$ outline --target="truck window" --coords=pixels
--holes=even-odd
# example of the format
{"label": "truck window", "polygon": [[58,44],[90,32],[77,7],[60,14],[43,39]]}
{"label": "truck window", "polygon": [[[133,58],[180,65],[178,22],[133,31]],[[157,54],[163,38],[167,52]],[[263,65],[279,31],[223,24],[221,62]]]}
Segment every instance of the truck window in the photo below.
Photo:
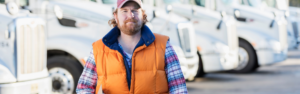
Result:
{"label": "truck window", "polygon": [[21,6],[28,6],[29,4],[29,0],[19,0],[20,7]]}
{"label": "truck window", "polygon": [[116,4],[117,2],[117,0],[102,0],[103,4]]}
{"label": "truck window", "polygon": [[239,0],[239,3],[243,5],[245,5],[244,0]]}
{"label": "truck window", "polygon": [[5,0],[0,0],[0,3],[4,4],[5,2]]}
{"label": "truck window", "polygon": [[163,0],[165,4],[170,4],[181,3],[181,1],[179,0]]}
{"label": "truck window", "polygon": [[[278,5],[277,6],[277,8],[281,10],[288,10],[288,2],[284,0],[276,0],[278,1],[274,1],[274,6]],[[298,1],[299,1],[300,0],[298,0]]]}
{"label": "truck window", "polygon": [[289,6],[298,7],[300,7],[300,0],[289,0]]}
{"label": "truck window", "polygon": [[237,2],[233,2],[236,0],[221,0],[223,4],[224,3],[226,5],[233,5],[235,3],[239,3]]}
{"label": "truck window", "polygon": [[199,6],[205,7],[205,0],[195,0],[195,3]]}
{"label": "truck window", "polygon": [[258,7],[262,6],[266,6],[276,8],[276,1],[274,0],[248,0],[250,6]]}

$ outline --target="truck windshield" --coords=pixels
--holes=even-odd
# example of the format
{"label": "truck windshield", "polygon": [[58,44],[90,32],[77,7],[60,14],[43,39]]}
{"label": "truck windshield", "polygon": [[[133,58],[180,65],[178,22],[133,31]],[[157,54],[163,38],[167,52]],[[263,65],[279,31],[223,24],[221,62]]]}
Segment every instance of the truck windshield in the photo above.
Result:
{"label": "truck windshield", "polygon": [[300,1],[298,0],[289,0],[289,6],[298,7],[300,7]]}
{"label": "truck windshield", "polygon": [[195,0],[195,3],[199,6],[205,7],[205,1],[207,0]]}
{"label": "truck windshield", "polygon": [[250,6],[257,7],[266,6],[276,8],[276,1],[274,0],[248,0]]}
{"label": "truck windshield", "polygon": [[288,8],[289,7],[287,2],[285,1],[287,0],[277,0],[277,3],[278,9],[283,10],[287,10]]}
{"label": "truck windshield", "polygon": [[117,2],[117,0],[102,0],[103,4],[116,4]]}
{"label": "truck windshield", "polygon": [[181,3],[181,1],[179,0],[163,0],[165,4],[172,4]]}
{"label": "truck windshield", "polygon": [[19,0],[19,5],[22,6],[28,6],[29,4],[29,0]]}
{"label": "truck windshield", "polygon": [[240,4],[240,2],[239,4],[240,0],[221,0],[223,4],[224,3],[226,5],[231,5]]}
{"label": "truck windshield", "polygon": [[248,0],[250,6],[257,7],[266,7],[264,6],[275,8],[282,10],[284,10],[288,8],[288,6],[286,5],[288,5],[286,1],[284,0]]}

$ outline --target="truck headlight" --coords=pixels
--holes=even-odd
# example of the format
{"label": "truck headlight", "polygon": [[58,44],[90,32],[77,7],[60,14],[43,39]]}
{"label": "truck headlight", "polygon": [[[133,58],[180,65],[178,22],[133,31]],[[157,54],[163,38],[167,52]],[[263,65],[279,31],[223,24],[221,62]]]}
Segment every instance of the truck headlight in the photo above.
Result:
{"label": "truck headlight", "polygon": [[274,40],[270,40],[269,42],[272,49],[274,51],[277,53],[280,53],[281,49],[281,45],[279,41]]}

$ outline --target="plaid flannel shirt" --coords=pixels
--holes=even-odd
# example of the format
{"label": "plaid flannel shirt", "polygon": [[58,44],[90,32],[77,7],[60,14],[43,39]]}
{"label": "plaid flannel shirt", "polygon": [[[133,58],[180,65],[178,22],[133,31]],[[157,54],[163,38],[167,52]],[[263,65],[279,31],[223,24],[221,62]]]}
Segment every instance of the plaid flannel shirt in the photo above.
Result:
{"label": "plaid flannel shirt", "polygon": [[[185,79],[181,70],[180,64],[177,56],[169,41],[168,41],[166,46],[165,55],[165,64],[166,62],[165,70],[168,82],[169,93],[172,94],[187,94],[187,89],[185,81]],[[77,88],[76,90],[77,94],[94,94],[97,82],[97,78],[96,67],[94,58],[93,49],[90,53],[90,55],[87,60],[82,74],[78,82]],[[128,61],[131,60],[131,56],[127,54],[125,56],[125,60],[127,60],[129,65],[131,66],[131,62]]]}

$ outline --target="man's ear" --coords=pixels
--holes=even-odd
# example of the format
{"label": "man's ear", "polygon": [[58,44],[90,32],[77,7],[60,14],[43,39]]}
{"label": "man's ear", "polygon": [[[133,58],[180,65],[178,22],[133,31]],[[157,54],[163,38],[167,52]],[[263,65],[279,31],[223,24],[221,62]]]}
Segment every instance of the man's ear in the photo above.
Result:
{"label": "man's ear", "polygon": [[117,24],[118,21],[117,14],[118,13],[114,13],[114,18]]}

